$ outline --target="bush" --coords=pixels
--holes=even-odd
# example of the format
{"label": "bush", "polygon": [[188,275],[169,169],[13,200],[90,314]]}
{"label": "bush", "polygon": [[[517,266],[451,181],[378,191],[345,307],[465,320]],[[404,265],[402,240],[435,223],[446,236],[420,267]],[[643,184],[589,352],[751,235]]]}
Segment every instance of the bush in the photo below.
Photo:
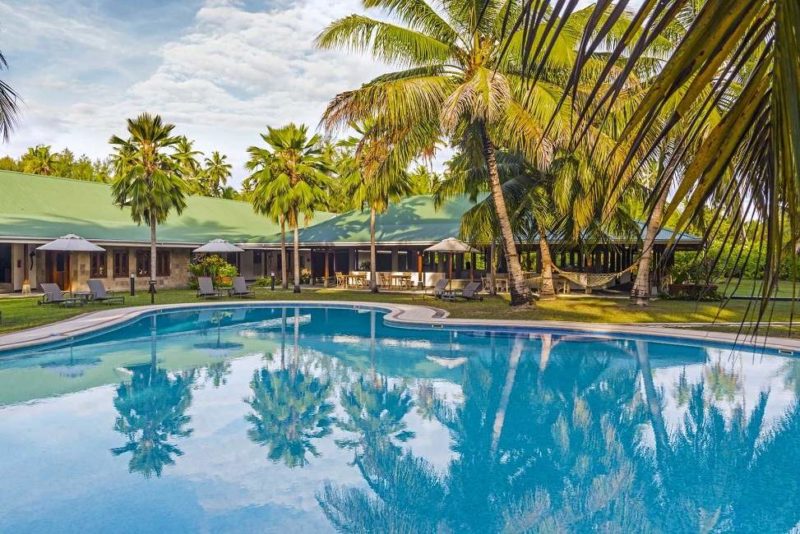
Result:
{"label": "bush", "polygon": [[212,277],[215,286],[220,286],[231,285],[234,277],[238,276],[238,271],[236,267],[217,255],[208,255],[199,260],[190,264],[189,269],[191,275],[190,280],[190,288],[197,288],[197,278],[203,276],[208,276]]}

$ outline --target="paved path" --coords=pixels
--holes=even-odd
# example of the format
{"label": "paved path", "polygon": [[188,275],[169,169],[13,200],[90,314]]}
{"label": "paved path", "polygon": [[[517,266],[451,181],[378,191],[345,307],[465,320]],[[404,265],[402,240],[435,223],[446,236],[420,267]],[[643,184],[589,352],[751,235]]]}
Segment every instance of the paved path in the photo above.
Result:
{"label": "paved path", "polygon": [[446,311],[431,306],[349,301],[260,301],[254,300],[240,303],[225,302],[203,303],[192,303],[114,308],[83,314],[60,322],[0,336],[0,351],[8,350],[68,339],[97,330],[121,324],[153,311],[163,311],[204,307],[269,306],[325,306],[367,308],[388,311],[385,323],[400,327],[431,328],[453,327],[458,328],[479,327],[483,329],[513,330],[524,329],[528,331],[601,335],[608,336],[618,334],[686,340],[707,343],[720,343],[740,347],[767,348],[800,355],[800,340],[771,337],[738,336],[732,333],[674,328],[681,325],[621,324],[554,321],[460,319],[450,319]]}

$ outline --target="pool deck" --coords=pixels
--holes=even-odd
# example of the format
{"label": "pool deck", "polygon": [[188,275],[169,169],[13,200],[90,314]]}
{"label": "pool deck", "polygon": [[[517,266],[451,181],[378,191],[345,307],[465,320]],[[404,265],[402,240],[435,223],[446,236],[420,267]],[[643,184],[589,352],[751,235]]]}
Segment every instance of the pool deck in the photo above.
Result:
{"label": "pool deck", "polygon": [[603,336],[623,335],[662,339],[668,341],[688,340],[699,343],[730,345],[743,349],[767,349],[800,355],[800,340],[787,338],[740,336],[730,333],[686,329],[673,326],[621,323],[596,323],[551,321],[470,319],[466,318],[450,319],[446,311],[430,306],[351,301],[339,301],[335,302],[310,300],[296,301],[266,301],[253,300],[240,303],[224,302],[207,302],[113,308],[84,314],[62,321],[21,331],[0,335],[0,351],[5,351],[65,340],[124,323],[151,312],[157,312],[208,307],[230,308],[240,306],[288,307],[323,306],[383,310],[388,312],[384,322],[393,326],[420,328],[470,328],[527,331],[533,333],[583,334]]}

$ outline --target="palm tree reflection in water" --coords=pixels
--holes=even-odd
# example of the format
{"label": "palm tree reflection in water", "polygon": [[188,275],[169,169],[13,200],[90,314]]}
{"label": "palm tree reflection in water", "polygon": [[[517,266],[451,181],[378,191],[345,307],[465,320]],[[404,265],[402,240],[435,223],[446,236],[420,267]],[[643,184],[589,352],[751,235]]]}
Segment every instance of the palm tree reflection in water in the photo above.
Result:
{"label": "palm tree reflection in water", "polygon": [[169,440],[173,438],[185,438],[191,435],[192,429],[186,428],[191,418],[185,414],[192,401],[191,391],[195,377],[194,371],[183,373],[168,374],[166,370],[157,368],[157,340],[156,317],[153,315],[151,325],[151,359],[150,363],[129,367],[132,374],[129,382],[123,382],[118,386],[114,403],[118,416],[113,429],[127,437],[127,444],[110,450],[114,456],[131,453],[128,468],[131,473],[138,472],[148,479],[154,474],[160,478],[164,466],[175,464],[174,456],[183,456],[182,450]]}
{"label": "palm tree reflection in water", "polygon": [[[361,437],[343,445],[359,447],[356,461],[369,490],[328,484],[317,494],[318,503],[334,527],[341,531],[437,532],[442,531],[487,532],[589,531],[598,529],[622,532],[712,532],[789,531],[800,521],[800,472],[788,460],[800,446],[800,409],[796,402],[770,430],[765,429],[764,412],[769,393],[762,393],[756,406],[748,413],[740,404],[727,419],[705,392],[705,381],[689,385],[688,409],[681,427],[670,432],[665,425],[663,390],[655,386],[647,343],[608,342],[591,351],[574,350],[558,351],[555,344],[547,342],[547,358],[526,338],[511,339],[488,356],[468,359],[463,384],[464,404],[450,407],[440,402],[435,417],[450,430],[454,455],[444,472],[438,472],[429,462],[392,443],[390,431],[397,432],[398,426],[376,424],[391,411],[380,407],[380,397],[354,402],[372,385],[362,377],[342,395],[348,417],[343,427]],[[612,361],[633,357],[636,366],[612,365]],[[361,409],[367,400],[375,406],[369,410]],[[391,418],[395,423],[403,418],[396,413]]]}
{"label": "palm tree reflection in water", "polygon": [[333,404],[328,401],[331,393],[331,385],[329,380],[313,376],[309,370],[301,370],[301,357],[299,345],[299,310],[295,308],[294,325],[294,344],[291,361],[287,369],[285,363],[286,311],[282,314],[280,370],[272,371],[265,367],[254,372],[251,384],[252,396],[245,401],[253,411],[245,419],[252,425],[248,432],[249,439],[255,443],[268,447],[268,458],[276,463],[281,461],[288,467],[304,467],[308,462],[307,455],[320,456],[313,442],[331,434]]}

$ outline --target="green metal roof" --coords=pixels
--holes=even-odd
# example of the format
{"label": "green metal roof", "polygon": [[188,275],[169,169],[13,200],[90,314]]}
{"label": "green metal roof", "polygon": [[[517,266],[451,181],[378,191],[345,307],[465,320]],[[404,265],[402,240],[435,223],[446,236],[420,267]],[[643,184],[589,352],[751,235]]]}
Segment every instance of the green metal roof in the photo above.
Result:
{"label": "green metal roof", "polygon": [[[128,210],[118,208],[112,203],[110,185],[0,170],[0,241],[48,241],[71,232],[98,243],[122,243],[145,244],[149,242],[149,229],[132,222]],[[182,246],[196,246],[217,238],[240,244],[277,244],[280,240],[278,225],[255,213],[248,202],[193,196],[187,199],[187,207],[181,215],[172,214],[166,223],[158,227],[158,243]],[[407,198],[390,204],[386,212],[376,217],[376,234],[378,243],[385,245],[429,245],[446,238],[458,236],[461,216],[474,205],[465,195],[450,199],[437,209],[430,194]],[[308,225],[300,230],[300,241],[304,246],[362,245],[370,243],[368,211],[354,210],[343,214],[318,213]],[[674,235],[666,228],[659,232],[656,242],[666,242]],[[685,234],[681,239],[682,244],[699,243],[699,238]]]}
{"label": "green metal roof", "polygon": [[[444,238],[458,236],[461,216],[473,205],[466,196],[458,197],[448,200],[437,211],[431,195],[421,195],[407,198],[391,204],[386,211],[376,216],[376,237],[378,242],[384,244],[427,244],[437,242]],[[364,244],[370,242],[369,227],[369,211],[356,210],[340,214],[322,223],[307,227],[300,232],[300,241],[305,244],[324,245]]]}
{"label": "green metal roof", "polygon": [[[110,185],[7,171],[0,171],[0,239],[43,241],[50,240],[69,233],[75,233],[87,239],[100,242],[149,243],[149,229],[132,222],[128,209],[121,209],[112,203]],[[187,197],[187,206],[181,215],[171,214],[167,222],[158,228],[158,243],[181,245],[199,245],[217,237],[236,243],[271,243],[279,229],[277,225],[254,212],[250,204],[245,202],[197,196]],[[319,213],[313,222],[329,219],[333,214]]]}

